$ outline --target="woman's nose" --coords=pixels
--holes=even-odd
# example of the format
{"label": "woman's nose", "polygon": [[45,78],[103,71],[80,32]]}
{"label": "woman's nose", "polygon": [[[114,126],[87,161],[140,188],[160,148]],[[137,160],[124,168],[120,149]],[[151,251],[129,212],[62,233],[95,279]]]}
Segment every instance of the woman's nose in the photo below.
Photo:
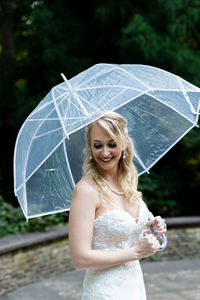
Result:
{"label": "woman's nose", "polygon": [[109,155],[110,152],[109,151],[108,147],[103,147],[102,153],[104,157],[105,155],[105,157]]}

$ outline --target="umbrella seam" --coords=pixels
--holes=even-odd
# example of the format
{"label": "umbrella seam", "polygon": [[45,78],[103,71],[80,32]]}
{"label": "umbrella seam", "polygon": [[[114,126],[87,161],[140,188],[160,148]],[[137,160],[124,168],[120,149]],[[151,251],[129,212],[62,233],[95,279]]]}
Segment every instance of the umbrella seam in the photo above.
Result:
{"label": "umbrella seam", "polygon": [[[30,144],[27,150],[27,153],[25,162],[24,167],[26,171],[27,162],[30,148],[32,144],[32,142],[34,138],[32,138],[30,142]],[[17,147],[18,141],[20,134],[22,130],[25,126],[26,122],[28,119],[28,117],[25,122],[23,124],[21,128],[17,137],[15,150]],[[25,182],[26,183],[29,178],[30,178],[30,174],[27,178],[28,179],[24,178],[24,180],[21,185],[17,188],[16,189],[17,192]],[[44,122],[42,122],[37,128],[34,133],[34,137],[35,135],[38,131],[41,126],[42,126]],[[47,116],[49,115],[54,111],[55,107],[49,112],[48,112]],[[36,170],[37,172],[38,166],[31,174],[31,177],[35,172]],[[43,164],[45,160],[43,160],[42,163],[39,164],[39,167]],[[60,144],[60,143],[54,148],[55,150]],[[45,119],[42,120],[45,121]],[[52,152],[49,153],[52,154]],[[49,156],[50,155],[46,156],[49,157]],[[61,143],[63,140],[62,138],[62,140]],[[64,138],[65,140],[65,137]],[[15,153],[14,154],[15,156]]]}
{"label": "umbrella seam", "polygon": [[127,71],[125,70],[121,67],[118,66],[120,65],[112,65],[116,67],[115,68],[120,70],[124,72],[125,73],[126,73],[131,77],[135,79],[135,80],[139,82],[147,88],[151,90],[151,88],[146,84],[142,81]]}
{"label": "umbrella seam", "polygon": [[59,210],[51,212],[38,214],[25,217],[28,219],[28,220],[34,218],[38,217],[52,214],[59,213],[63,212],[68,211],[71,209],[69,208],[65,208],[67,209]]}
{"label": "umbrella seam", "polygon": [[169,146],[171,147],[166,148],[168,149],[164,151],[164,154],[163,152],[161,156],[160,154],[160,157],[156,159],[153,163],[154,164],[152,164],[147,168],[149,169],[153,167],[168,151],[169,153],[169,150],[183,138],[193,127],[195,127],[194,123],[189,129],[188,129],[177,139],[176,140],[172,145]]}
{"label": "umbrella seam", "polygon": [[61,144],[66,138],[66,136],[60,141],[61,142],[57,144],[55,148],[54,146],[54,148],[45,159],[42,160],[42,161],[32,172],[24,181],[16,190],[16,191],[20,191],[19,190],[30,178],[41,166],[52,154]]}
{"label": "umbrella seam", "polygon": [[68,134],[65,127],[63,122],[59,111],[55,100],[54,93],[54,87],[52,90],[52,94],[54,102],[54,105],[59,118],[62,126],[62,128],[66,136],[68,137]]}
{"label": "umbrella seam", "polygon": [[63,144],[64,153],[66,161],[66,163],[68,167],[70,176],[73,186],[75,186],[75,183],[72,175],[71,168],[69,162],[67,153],[66,146],[64,142],[64,140],[62,144]]}
{"label": "umbrella seam", "polygon": [[[96,75],[94,75],[88,80],[79,85],[80,87],[85,84],[91,81],[99,76],[103,75],[110,72],[114,70],[114,68],[112,64],[106,64],[113,67],[112,68],[101,73],[102,72],[96,73],[94,74]],[[76,87],[78,85],[75,85],[75,89]],[[88,70],[89,72],[89,69]]]}
{"label": "umbrella seam", "polygon": [[171,105],[164,102],[162,101],[164,100],[161,100],[155,96],[152,95],[147,92],[146,94],[159,102],[170,108],[174,111],[180,115],[184,118],[188,120],[190,123],[194,124],[194,122],[192,121],[187,117],[183,115],[183,113],[179,111],[175,108],[171,106]]}
{"label": "umbrella seam", "polygon": [[[68,132],[69,136],[73,133],[74,133],[79,130],[83,128],[93,122],[97,120],[101,117],[105,115],[108,112],[103,112],[102,114],[94,119],[90,120],[90,121],[83,125],[78,128],[75,129],[71,131]],[[138,95],[135,97],[128,100],[117,106],[112,109],[107,110],[109,111],[113,111],[118,109],[122,106],[123,106],[128,103],[135,100],[136,99],[141,96],[145,94],[148,91],[144,91],[144,92],[139,95]],[[102,108],[101,106],[100,109]],[[101,112],[100,110],[99,112]]]}

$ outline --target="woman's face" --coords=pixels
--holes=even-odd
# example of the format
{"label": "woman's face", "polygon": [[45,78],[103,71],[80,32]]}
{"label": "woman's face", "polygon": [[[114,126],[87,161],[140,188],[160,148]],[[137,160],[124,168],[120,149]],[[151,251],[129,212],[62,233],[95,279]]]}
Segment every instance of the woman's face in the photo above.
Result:
{"label": "woman's face", "polygon": [[118,146],[114,140],[108,135],[106,131],[97,124],[95,124],[91,127],[90,134],[90,149],[92,152],[93,159],[95,160],[101,170],[106,171],[117,170],[119,160],[122,154],[122,147]]}

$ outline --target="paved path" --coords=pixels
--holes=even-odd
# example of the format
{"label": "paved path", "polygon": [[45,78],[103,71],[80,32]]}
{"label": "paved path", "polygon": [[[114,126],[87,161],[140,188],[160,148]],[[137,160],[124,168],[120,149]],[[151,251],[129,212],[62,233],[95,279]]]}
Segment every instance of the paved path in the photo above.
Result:
{"label": "paved path", "polygon": [[[145,262],[141,263],[143,271],[148,300],[200,300],[200,259],[184,259],[184,260],[160,262]],[[61,274],[53,277],[21,288],[4,296],[0,297],[0,300],[78,300],[81,296],[82,282],[84,274],[84,271],[73,271],[73,272]]]}

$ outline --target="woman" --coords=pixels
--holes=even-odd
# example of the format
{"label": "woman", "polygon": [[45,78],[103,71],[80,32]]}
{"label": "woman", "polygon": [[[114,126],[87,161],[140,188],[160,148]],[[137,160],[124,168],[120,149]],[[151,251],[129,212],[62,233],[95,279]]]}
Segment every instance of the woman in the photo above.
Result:
{"label": "woman", "polygon": [[87,269],[83,285],[83,291],[82,300],[103,300],[107,299],[120,300],[145,300],[146,296],[142,273],[139,262],[139,259],[153,255],[159,249],[160,245],[155,235],[166,232],[166,226],[164,221],[161,217],[148,221],[152,216],[145,204],[141,198],[141,193],[137,190],[138,178],[137,171],[133,164],[133,145],[128,133],[126,120],[120,115],[114,112],[110,112],[87,127],[87,143],[86,156],[83,168],[84,175],[74,188],[71,205],[69,221],[69,237],[71,256],[76,269]]}

